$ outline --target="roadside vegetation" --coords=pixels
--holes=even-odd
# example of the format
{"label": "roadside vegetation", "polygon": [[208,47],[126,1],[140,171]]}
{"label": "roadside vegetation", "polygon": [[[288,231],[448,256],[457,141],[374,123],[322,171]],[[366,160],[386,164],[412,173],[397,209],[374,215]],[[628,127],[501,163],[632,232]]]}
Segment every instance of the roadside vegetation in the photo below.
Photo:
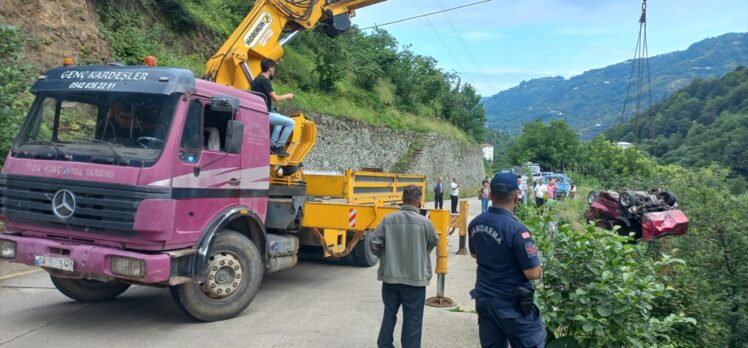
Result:
{"label": "roadside vegetation", "polygon": [[26,110],[30,104],[31,96],[27,91],[32,74],[32,68],[25,62],[22,52],[23,39],[17,28],[0,25],[0,169],[4,161],[9,147],[19,129]]}
{"label": "roadside vegetation", "polygon": [[[373,125],[422,132],[434,132],[467,142],[482,141],[484,131],[485,113],[480,103],[480,97],[472,86],[461,82],[455,73],[441,71],[433,58],[416,54],[407,47],[403,47],[384,30],[362,31],[354,27],[351,31],[333,39],[315,31],[305,31],[286,48],[286,54],[277,69],[276,89],[282,92],[292,92],[298,97],[283,107],[359,120]],[[115,59],[128,64],[140,64],[144,56],[149,54],[157,57],[160,64],[190,69],[198,76],[202,75],[205,61],[215,52],[253,5],[253,1],[217,0],[204,1],[186,0],[172,0],[146,1],[141,0],[129,2],[97,2],[101,29],[110,45]]]}
{"label": "roadside vegetation", "polygon": [[[738,184],[742,178],[730,169],[715,163],[704,167],[687,168],[676,164],[660,165],[644,151],[618,147],[602,135],[582,144],[562,121],[546,125],[538,122],[527,125],[507,152],[514,164],[535,158],[544,168],[565,169],[578,186],[577,199],[551,203],[542,217],[533,207],[522,207],[517,215],[534,232],[543,257],[544,276],[539,286],[537,299],[550,329],[559,342],[548,347],[576,346],[589,347],[743,347],[748,345],[748,266],[748,223],[743,216],[748,207],[748,193]],[[674,193],[681,208],[690,219],[689,233],[685,236],[667,237],[650,242],[630,243],[628,238],[588,225],[582,215],[587,208],[586,195],[592,190],[625,188],[643,190],[659,187]],[[541,141],[562,144],[559,158],[552,150],[536,143]],[[565,145],[575,150],[564,152]],[[558,228],[550,228],[553,221]]]}

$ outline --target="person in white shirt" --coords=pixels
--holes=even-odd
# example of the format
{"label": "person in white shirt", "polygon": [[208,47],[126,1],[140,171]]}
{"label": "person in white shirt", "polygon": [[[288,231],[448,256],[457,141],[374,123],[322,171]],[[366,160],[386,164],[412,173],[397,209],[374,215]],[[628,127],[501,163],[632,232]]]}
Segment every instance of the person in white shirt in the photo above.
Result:
{"label": "person in white shirt", "polygon": [[457,183],[457,179],[453,178],[450,186],[451,190],[450,194],[451,200],[451,213],[454,214],[458,214],[457,209],[459,197],[459,189],[460,185]]}
{"label": "person in white shirt", "polygon": [[518,185],[520,189],[520,194],[519,198],[522,203],[525,204],[527,203],[527,185],[523,182],[523,178],[522,177],[518,177],[517,179]]}
{"label": "person in white shirt", "polygon": [[538,180],[534,190],[535,192],[535,197],[536,205],[537,207],[541,207],[545,202],[545,196],[547,193],[547,187],[544,183],[542,179]]}

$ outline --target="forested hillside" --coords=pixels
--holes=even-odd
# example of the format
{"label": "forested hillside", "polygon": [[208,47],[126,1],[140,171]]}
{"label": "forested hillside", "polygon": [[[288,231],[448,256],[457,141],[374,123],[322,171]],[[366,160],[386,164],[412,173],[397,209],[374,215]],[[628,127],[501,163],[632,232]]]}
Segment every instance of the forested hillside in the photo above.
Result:
{"label": "forested hillside", "polygon": [[[561,77],[551,77],[524,81],[518,86],[484,99],[483,104],[486,109],[489,128],[517,133],[523,124],[536,119],[546,120],[555,119],[564,119],[584,138],[590,138],[596,134],[620,122],[627,84],[631,71],[631,60],[599,69],[591,70],[569,79]],[[732,33],[694,43],[686,50],[655,56],[650,59],[652,78],[652,102],[658,102],[679,89],[686,86],[695,78],[707,78],[721,76],[733,70],[739,65],[748,62],[748,33]],[[627,113],[626,117],[630,118],[631,114]]]}
{"label": "forested hillside", "polygon": [[[254,1],[224,0],[174,0],[96,1],[76,0],[61,2],[29,2],[18,0],[4,2],[0,14],[0,26],[4,26],[1,61],[14,63],[32,62],[33,66],[22,74],[8,70],[2,72],[14,87],[1,108],[12,108],[14,117],[0,119],[0,156],[14,134],[30,96],[22,91],[31,83],[29,71],[41,72],[60,63],[64,54],[72,54],[79,64],[93,64],[117,61],[129,64],[140,64],[145,55],[156,55],[160,65],[188,68],[200,78],[205,62],[215,52],[253,5]],[[473,86],[461,83],[457,76],[439,69],[434,58],[420,55],[401,45],[384,30],[362,32],[355,28],[349,32],[334,39],[314,31],[306,31],[286,48],[286,53],[277,70],[276,90],[295,93],[295,101],[279,105],[285,108],[356,119],[375,125],[421,132],[434,132],[467,142],[483,140],[485,113]],[[28,13],[38,13],[33,19]]]}
{"label": "forested hillside", "polygon": [[[650,111],[640,117],[639,131],[643,149],[657,156],[662,162],[679,164],[688,167],[696,166],[703,167],[708,166],[715,162],[730,168],[736,173],[748,177],[748,69],[741,66],[734,71],[720,78],[705,80],[697,80],[668,98],[664,102],[654,105]],[[629,124],[612,129],[607,134],[613,139],[634,142],[635,123],[633,119]],[[655,142],[652,138],[654,132]]]}
{"label": "forested hillside", "polygon": [[[294,105],[305,110],[361,119],[371,123],[418,130],[438,131],[457,137],[461,136],[457,131],[444,126],[448,123],[464,131],[473,139],[480,140],[483,134],[484,114],[474,87],[459,83],[458,77],[437,68],[435,60],[400,47],[395,39],[384,30],[365,32],[355,29],[334,39],[314,31],[307,31],[287,47],[285,55],[276,73],[282,89],[294,92],[299,96]],[[207,57],[213,54],[222,41],[229,35],[251,7],[252,2],[229,0],[198,1],[194,0],[159,0],[161,1],[101,2],[98,9],[103,31],[111,46],[113,56],[129,64],[139,63],[148,53],[166,57],[164,64],[188,67],[200,75]],[[186,39],[192,44],[184,45],[174,44]]]}

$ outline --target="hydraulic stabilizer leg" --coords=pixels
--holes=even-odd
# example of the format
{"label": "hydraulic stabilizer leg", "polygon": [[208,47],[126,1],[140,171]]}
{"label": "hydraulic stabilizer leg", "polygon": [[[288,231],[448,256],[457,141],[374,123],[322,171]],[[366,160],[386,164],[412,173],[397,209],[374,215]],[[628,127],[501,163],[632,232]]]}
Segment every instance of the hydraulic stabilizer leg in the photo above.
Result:
{"label": "hydraulic stabilizer leg", "polygon": [[439,240],[437,248],[436,275],[437,273],[437,293],[436,297],[428,298],[425,303],[426,305],[434,307],[451,307],[455,306],[455,302],[451,299],[444,296],[445,284],[447,271],[448,251],[448,231],[446,230],[440,232]]}

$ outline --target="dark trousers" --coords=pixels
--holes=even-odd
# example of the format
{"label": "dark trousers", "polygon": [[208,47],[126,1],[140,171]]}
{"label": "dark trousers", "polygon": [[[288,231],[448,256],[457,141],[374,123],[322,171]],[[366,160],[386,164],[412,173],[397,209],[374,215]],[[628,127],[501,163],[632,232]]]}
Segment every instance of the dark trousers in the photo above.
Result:
{"label": "dark trousers", "polygon": [[540,315],[539,309],[534,305],[533,312],[527,316],[523,316],[519,313],[515,311],[509,311],[500,305],[496,300],[489,298],[480,298],[476,300],[476,310],[478,314],[479,332],[480,343],[483,348],[507,348],[507,344],[510,343],[512,348],[541,348],[545,347],[546,333],[545,326]]}
{"label": "dark trousers", "polygon": [[397,319],[397,315],[401,305],[403,308],[403,321],[401,335],[401,343],[403,348],[417,348],[421,346],[422,326],[426,290],[426,286],[418,287],[401,284],[391,284],[382,282],[382,298],[384,305],[384,314],[377,342],[378,347],[394,347],[394,340],[393,335]]}
{"label": "dark trousers", "polygon": [[536,205],[537,207],[541,207],[544,203],[544,198],[540,198],[536,197],[535,200],[536,201]]}
{"label": "dark trousers", "polygon": [[451,213],[454,214],[458,213],[458,211],[457,210],[459,197],[454,195],[452,195],[450,196],[451,200]]}
{"label": "dark trousers", "polygon": [[443,198],[443,194],[438,194],[436,195],[435,196],[435,209],[442,209],[443,207],[443,203],[444,199]]}

